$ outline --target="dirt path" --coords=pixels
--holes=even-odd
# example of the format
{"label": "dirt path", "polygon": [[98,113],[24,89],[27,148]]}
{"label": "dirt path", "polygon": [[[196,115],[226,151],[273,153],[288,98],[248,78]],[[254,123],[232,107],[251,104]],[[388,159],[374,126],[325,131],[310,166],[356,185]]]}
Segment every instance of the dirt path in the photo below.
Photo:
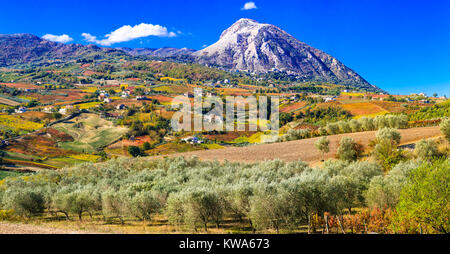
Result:
{"label": "dirt path", "polygon": [[[174,154],[168,156],[172,157],[181,155],[187,157],[196,156],[204,160],[214,160],[223,161],[224,159],[235,162],[253,162],[276,159],[281,159],[285,161],[289,161],[302,160],[309,163],[320,161],[322,157],[321,153],[314,147],[314,143],[318,138],[307,139],[278,143],[254,145],[243,147],[235,147],[213,150],[205,150]],[[408,144],[419,140],[425,138],[435,137],[441,135],[438,125],[433,127],[424,127],[399,130],[402,137],[401,144]],[[330,143],[330,151],[325,157],[325,159],[334,157],[341,137],[351,137],[356,141],[367,147],[369,141],[375,139],[375,135],[376,131],[364,132],[343,134],[328,136]]]}
{"label": "dirt path", "polygon": [[0,234],[84,234],[89,233],[91,232],[65,229],[54,228],[43,226],[28,224],[15,223],[7,222],[0,222]]}

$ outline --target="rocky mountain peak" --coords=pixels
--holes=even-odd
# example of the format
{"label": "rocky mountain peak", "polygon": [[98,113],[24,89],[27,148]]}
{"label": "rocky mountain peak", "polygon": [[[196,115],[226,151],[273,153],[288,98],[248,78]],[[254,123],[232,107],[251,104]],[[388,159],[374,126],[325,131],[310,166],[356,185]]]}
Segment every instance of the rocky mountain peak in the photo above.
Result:
{"label": "rocky mountain peak", "polygon": [[272,71],[285,72],[296,75],[306,80],[313,80],[344,84],[356,84],[365,87],[373,87],[359,75],[347,67],[335,58],[324,52],[310,46],[300,41],[281,29],[273,25],[261,23],[250,19],[245,18],[239,20],[223,32],[217,42],[202,50],[198,51],[193,54],[199,63],[224,67],[233,71],[246,71],[256,73],[266,73]]}

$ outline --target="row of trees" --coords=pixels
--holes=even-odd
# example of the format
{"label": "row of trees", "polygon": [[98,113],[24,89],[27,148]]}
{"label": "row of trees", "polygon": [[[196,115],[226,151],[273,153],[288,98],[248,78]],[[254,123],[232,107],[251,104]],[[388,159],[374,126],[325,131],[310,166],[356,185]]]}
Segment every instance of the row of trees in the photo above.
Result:
{"label": "row of trees", "polygon": [[[136,220],[149,221],[156,214],[164,214],[171,224],[191,230],[206,230],[212,226],[221,227],[226,218],[234,218],[256,230],[296,230],[302,225],[308,225],[313,232],[318,218],[337,221],[336,226],[345,232],[344,214],[350,214],[354,208],[366,206],[396,208],[403,194],[406,201],[410,197],[399,190],[408,186],[410,173],[418,167],[438,168],[448,173],[449,160],[445,160],[438,166],[412,161],[399,163],[386,176],[376,162],[349,162],[341,160],[332,160],[325,162],[321,168],[311,168],[301,161],[288,163],[277,160],[252,164],[205,162],[194,159],[175,158],[153,161],[138,159],[114,159],[104,163],[79,165],[59,171],[44,171],[24,177],[8,178],[0,182],[0,199],[3,210],[13,209],[19,216],[30,217],[38,215],[46,211],[52,214],[63,214],[68,220],[76,216],[80,221],[85,216],[103,215],[104,220]],[[396,232],[409,232],[410,228],[403,226],[413,222],[400,216]],[[442,222],[438,227],[430,226],[426,230],[441,232],[449,226]],[[426,185],[429,188],[448,188],[448,177],[435,187]],[[446,215],[447,211],[434,211],[437,218]],[[448,198],[448,193],[443,193],[431,198]]]}
{"label": "row of trees", "polygon": [[289,129],[286,134],[282,137],[281,141],[286,141],[302,139],[318,136],[322,136],[357,132],[379,130],[377,129],[388,128],[402,129],[408,127],[408,117],[405,115],[381,115],[374,117],[364,117],[357,119],[346,120],[342,120],[335,122],[328,123],[325,127],[322,127],[315,131],[308,129]]}

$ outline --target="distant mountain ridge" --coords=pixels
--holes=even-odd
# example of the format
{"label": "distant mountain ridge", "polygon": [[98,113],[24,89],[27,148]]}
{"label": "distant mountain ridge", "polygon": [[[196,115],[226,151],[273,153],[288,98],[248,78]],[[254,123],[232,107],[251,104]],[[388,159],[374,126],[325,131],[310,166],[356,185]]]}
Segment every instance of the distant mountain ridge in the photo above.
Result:
{"label": "distant mountain ridge", "polygon": [[196,51],[194,49],[182,48],[181,49],[177,48],[168,47],[158,48],[127,48],[121,47],[123,48],[116,48],[123,51],[132,56],[142,56],[163,57],[174,57],[182,55],[189,55]]}
{"label": "distant mountain ridge", "polygon": [[219,40],[208,47],[198,51],[186,48],[181,49],[168,47],[160,48],[113,48],[99,47],[95,45],[67,44],[49,41],[31,34],[0,34],[0,67],[47,61],[64,61],[85,58],[95,59],[120,58],[131,59],[153,58],[193,62],[205,65],[220,67],[233,71],[245,71],[254,73],[282,72],[296,76],[299,80],[308,81],[319,81],[346,85],[373,90],[382,90],[370,84],[366,80],[332,56],[300,41],[281,29],[271,24],[262,24],[250,19],[240,19],[222,33]]}
{"label": "distant mountain ridge", "polygon": [[69,60],[83,58],[87,58],[104,59],[112,56],[123,57],[132,57],[143,56],[165,58],[170,58],[185,55],[189,55],[196,50],[184,48],[181,49],[168,47],[156,49],[146,48],[113,48],[99,47],[95,45],[67,44],[49,41],[31,34],[0,34],[0,67],[26,63],[39,62],[45,60]]}
{"label": "distant mountain ridge", "polygon": [[306,79],[317,80],[347,84],[357,84],[363,87],[375,88],[363,78],[355,72],[330,55],[324,52],[314,48],[300,41],[281,29],[271,24],[262,24],[250,19],[240,19],[222,33],[218,41],[212,45],[193,54],[196,58],[196,61],[202,64],[221,66],[231,70],[247,71],[257,73],[264,73],[272,71],[281,71],[297,75]]}
{"label": "distant mountain ridge", "polygon": [[69,44],[58,43],[46,40],[31,34],[14,34],[8,35],[0,34],[0,66],[6,66],[41,61],[46,59],[49,60],[66,60],[87,57],[98,57],[102,58],[106,55],[112,55],[125,56],[126,54],[120,50],[109,48],[103,48],[93,45]]}

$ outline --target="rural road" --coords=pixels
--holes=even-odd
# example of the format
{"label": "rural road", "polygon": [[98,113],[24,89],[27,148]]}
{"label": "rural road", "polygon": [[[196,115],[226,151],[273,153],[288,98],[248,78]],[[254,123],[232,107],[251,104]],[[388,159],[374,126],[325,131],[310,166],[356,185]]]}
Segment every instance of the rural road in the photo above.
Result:
{"label": "rural road", "polygon": [[[292,161],[301,160],[310,163],[318,162],[322,159],[322,155],[314,146],[314,142],[319,138],[312,138],[308,139],[298,140],[278,143],[266,144],[252,145],[244,147],[233,147],[221,149],[197,151],[165,155],[170,157],[181,156],[188,157],[196,156],[203,160],[214,160],[223,161],[226,159],[232,162],[254,162],[267,160],[280,159],[286,161]],[[376,131],[370,131],[368,132],[362,132],[334,135],[328,136],[330,143],[330,152],[323,157],[326,159],[334,157],[339,143],[342,137],[352,137],[355,141],[360,143],[366,147],[371,140],[375,139],[375,135]],[[441,133],[437,125],[432,127],[424,127],[398,130],[401,134],[401,144],[406,144],[418,141],[423,138],[438,137]],[[160,158],[164,156],[156,156]]]}

